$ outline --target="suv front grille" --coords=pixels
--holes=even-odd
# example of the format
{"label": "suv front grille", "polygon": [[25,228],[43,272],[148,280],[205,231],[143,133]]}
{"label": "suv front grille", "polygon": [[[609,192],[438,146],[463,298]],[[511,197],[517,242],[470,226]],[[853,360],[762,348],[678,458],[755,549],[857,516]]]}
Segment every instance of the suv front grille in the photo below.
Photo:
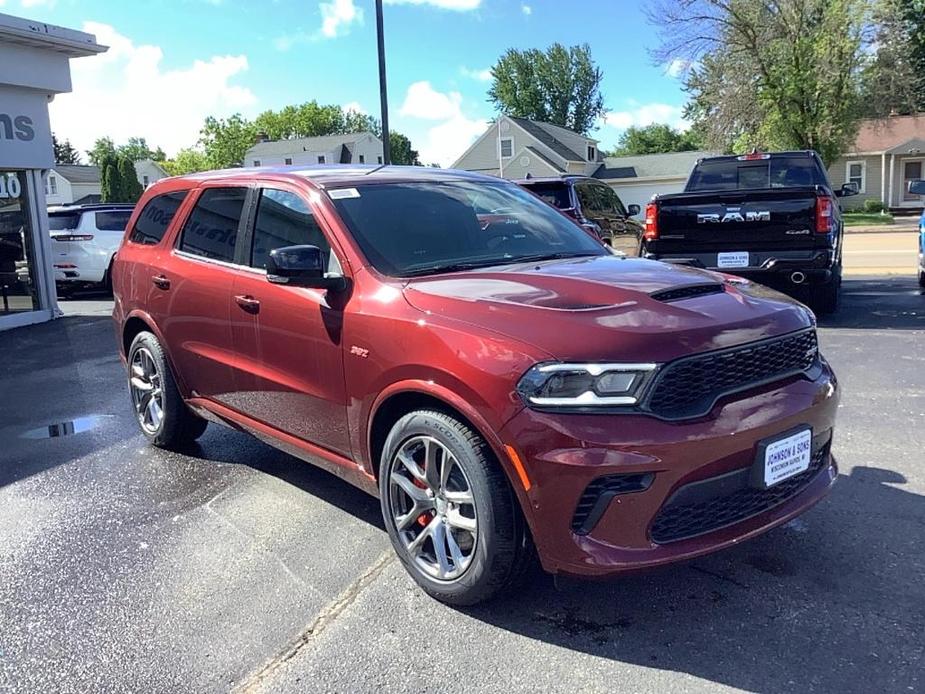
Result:
{"label": "suv front grille", "polygon": [[776,338],[679,359],[666,365],[657,375],[645,405],[646,410],[664,419],[678,419],[700,416],[709,412],[718,398],[724,395],[778,380],[806,371],[816,362],[818,348],[815,330],[810,329]]}
{"label": "suv front grille", "polygon": [[[804,489],[824,466],[828,458],[829,447],[828,443],[814,452],[808,469],[767,489],[745,486],[729,494],[691,503],[673,503],[670,499],[656,516],[650,528],[650,534],[653,541],[659,544],[675,542],[711,532],[745,520],[768,510],[788,500]],[[683,500],[683,486],[673,497]],[[718,478],[716,489],[723,488]]]}

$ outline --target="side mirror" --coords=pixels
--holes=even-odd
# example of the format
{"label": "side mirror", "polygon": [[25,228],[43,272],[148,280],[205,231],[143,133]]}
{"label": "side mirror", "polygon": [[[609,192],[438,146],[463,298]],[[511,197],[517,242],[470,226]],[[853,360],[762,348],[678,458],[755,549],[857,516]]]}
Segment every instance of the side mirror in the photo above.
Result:
{"label": "side mirror", "polygon": [[636,204],[630,204],[627,208],[627,215],[632,217],[638,215],[641,210],[640,205]]}
{"label": "side mirror", "polygon": [[267,280],[272,283],[340,291],[346,287],[346,280],[342,275],[330,276],[325,272],[325,258],[318,247],[309,245],[300,245],[279,248],[271,250],[267,262]]}
{"label": "side mirror", "polygon": [[919,195],[925,195],[925,180],[914,180],[909,183],[909,193]]}
{"label": "side mirror", "polygon": [[853,182],[845,182],[842,186],[836,193],[836,197],[847,197],[854,196],[859,194],[859,187],[857,183]]}

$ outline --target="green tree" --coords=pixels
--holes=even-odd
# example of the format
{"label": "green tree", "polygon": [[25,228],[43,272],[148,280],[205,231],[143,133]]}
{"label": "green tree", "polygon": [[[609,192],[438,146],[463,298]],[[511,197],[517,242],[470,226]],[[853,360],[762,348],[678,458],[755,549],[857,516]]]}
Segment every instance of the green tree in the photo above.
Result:
{"label": "green tree", "polygon": [[610,156],[625,156],[672,152],[693,151],[699,149],[699,143],[691,131],[682,132],[666,124],[653,124],[645,126],[631,126],[624,131],[619,138],[617,146]]}
{"label": "green tree", "polygon": [[116,158],[113,156],[100,161],[99,165],[101,173],[101,202],[118,202],[117,198],[121,195],[121,187],[117,167]]}
{"label": "green tree", "polygon": [[556,42],[545,51],[508,49],[492,68],[492,83],[488,93],[489,99],[500,113],[555,124],[586,135],[606,112],[600,90],[603,74],[592,59],[589,45],[566,47]]}
{"label": "green tree", "polygon": [[118,202],[137,202],[143,192],[143,188],[138,179],[133,160],[126,156],[119,156],[117,166],[120,193]]}
{"label": "green tree", "polygon": [[694,64],[684,83],[691,98],[686,113],[706,138],[706,146],[719,149],[779,148],[815,149],[828,164],[847,149],[856,134],[860,118],[860,71],[865,50],[864,33],[870,25],[870,0],[654,0],[649,7],[650,20],[657,25],[663,43],[653,57],[662,64],[682,51]]}
{"label": "green tree", "polygon": [[80,154],[67,139],[62,142],[58,141],[54,133],[52,133],[52,139],[55,163],[58,164],[66,164],[75,165],[80,164]]}
{"label": "green tree", "polygon": [[160,164],[168,174],[172,176],[183,175],[196,172],[209,170],[208,159],[203,151],[193,148],[186,148],[179,151],[173,159],[167,159],[160,162]]}
{"label": "green tree", "polygon": [[413,165],[417,166],[421,165],[418,152],[412,148],[409,138],[402,134],[391,130],[389,139],[390,145],[391,164],[402,165]]}
{"label": "green tree", "polygon": [[101,170],[108,159],[114,159],[116,156],[116,148],[111,138],[107,137],[103,137],[96,140],[92,149],[87,152],[91,164],[98,166]]}
{"label": "green tree", "polygon": [[166,156],[159,146],[155,151],[149,147],[144,137],[130,137],[126,144],[116,147],[116,153],[121,156],[127,157],[133,162],[147,159],[151,159],[155,161],[160,161],[166,158]]}
{"label": "green tree", "polygon": [[862,74],[863,85],[861,102],[864,115],[868,117],[881,118],[894,113],[906,114],[925,111],[925,0],[877,0],[874,11],[874,34],[870,53]]}
{"label": "green tree", "polygon": [[200,142],[202,146],[210,169],[220,169],[243,165],[246,152],[255,142],[257,138],[258,129],[253,123],[239,114],[234,114],[228,118],[220,119],[213,117],[207,117],[201,132]]}

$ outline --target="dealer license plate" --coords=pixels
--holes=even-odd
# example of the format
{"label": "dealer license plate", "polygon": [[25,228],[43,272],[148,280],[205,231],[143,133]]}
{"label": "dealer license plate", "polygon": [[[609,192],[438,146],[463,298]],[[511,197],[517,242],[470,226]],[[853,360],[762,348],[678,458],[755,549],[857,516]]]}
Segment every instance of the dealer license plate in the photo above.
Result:
{"label": "dealer license plate", "polygon": [[808,428],[770,442],[764,445],[763,457],[763,482],[765,487],[769,487],[800,473],[808,469],[811,461],[812,433]]}
{"label": "dealer license plate", "polygon": [[749,266],[749,252],[720,252],[717,257],[717,267],[722,268],[740,268]]}

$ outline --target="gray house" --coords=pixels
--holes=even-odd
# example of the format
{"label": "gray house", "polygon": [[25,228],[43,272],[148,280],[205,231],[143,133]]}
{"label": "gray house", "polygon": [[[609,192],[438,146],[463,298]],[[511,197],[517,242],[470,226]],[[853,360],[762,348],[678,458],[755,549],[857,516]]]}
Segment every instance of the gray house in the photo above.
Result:
{"label": "gray house", "polygon": [[454,164],[452,168],[484,173],[510,179],[525,178],[528,174],[533,177],[557,176],[568,173],[590,175],[601,165],[602,158],[598,150],[598,141],[556,125],[509,116],[500,116],[469,148]]}
{"label": "gray house", "polygon": [[371,132],[360,132],[347,134],[277,140],[262,139],[247,150],[244,161],[244,166],[303,165],[332,164],[382,164],[383,142]]}

